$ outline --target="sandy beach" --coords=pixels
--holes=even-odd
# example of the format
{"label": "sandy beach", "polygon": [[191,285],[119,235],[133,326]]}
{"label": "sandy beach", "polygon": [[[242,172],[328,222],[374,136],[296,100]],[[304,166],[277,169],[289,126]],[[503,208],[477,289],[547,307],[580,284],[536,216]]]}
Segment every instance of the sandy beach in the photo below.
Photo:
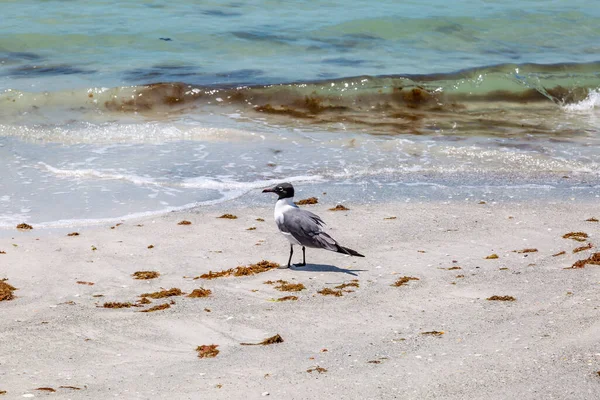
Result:
{"label": "sandy beach", "polygon": [[[0,302],[0,391],[3,398],[44,397],[66,399],[259,399],[597,399],[600,388],[599,306],[600,302],[600,265],[587,264],[583,268],[565,269],[598,251],[600,203],[534,201],[525,203],[461,201],[366,205],[346,204],[348,211],[330,211],[334,199],[324,199],[320,204],[305,206],[325,219],[328,232],[342,244],[362,252],[367,258],[352,258],[321,250],[307,249],[307,266],[290,269],[274,269],[254,275],[202,279],[200,275],[265,261],[286,264],[289,244],[276,230],[270,206],[248,208],[235,203],[114,224],[67,230],[17,230],[0,240],[0,279],[16,288],[13,299]],[[218,345],[216,357],[199,358],[198,346]],[[153,279],[133,279],[137,271],[156,271],[161,275]],[[258,343],[279,334],[284,342],[252,346],[240,343]],[[196,289],[210,289],[209,297],[186,297]],[[130,308],[103,308],[110,302],[131,303]],[[168,291],[147,299],[149,304],[140,304],[141,294]],[[570,232],[586,233],[579,241],[562,236]],[[139,312],[164,303],[170,307],[153,312]],[[296,292],[278,291],[282,279],[285,288],[305,288]],[[226,212],[235,215],[236,219],[217,218]],[[339,296],[318,293],[327,287]],[[298,300],[274,301],[285,296],[296,296]],[[301,261],[301,249],[296,249],[294,261]]]}

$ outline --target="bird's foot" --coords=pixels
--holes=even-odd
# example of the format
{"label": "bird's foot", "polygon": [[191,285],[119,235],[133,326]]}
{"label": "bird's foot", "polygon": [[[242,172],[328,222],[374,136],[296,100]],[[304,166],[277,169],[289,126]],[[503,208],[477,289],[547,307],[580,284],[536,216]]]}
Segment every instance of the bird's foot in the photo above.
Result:
{"label": "bird's foot", "polygon": [[295,267],[301,267],[306,266],[306,263],[297,263],[299,264],[294,264]]}

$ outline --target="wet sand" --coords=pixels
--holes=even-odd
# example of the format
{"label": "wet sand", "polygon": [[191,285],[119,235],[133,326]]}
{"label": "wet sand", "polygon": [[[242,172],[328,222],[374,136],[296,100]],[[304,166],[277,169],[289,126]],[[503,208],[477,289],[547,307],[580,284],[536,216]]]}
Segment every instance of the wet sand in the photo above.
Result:
{"label": "wet sand", "polygon": [[[16,288],[14,299],[0,302],[0,390],[6,398],[21,398],[26,394],[52,398],[207,399],[258,398],[319,399],[540,399],[595,399],[600,388],[600,350],[598,346],[600,289],[600,266],[589,264],[577,269],[565,269],[599,251],[600,223],[586,220],[600,215],[600,203],[571,202],[486,203],[457,201],[371,205],[344,204],[349,211],[329,211],[335,202],[304,206],[324,217],[329,233],[343,245],[364,253],[367,258],[352,258],[320,250],[307,249],[308,266],[289,269],[270,269],[255,275],[193,279],[204,274],[268,260],[280,264],[287,263],[289,244],[276,232],[271,208],[207,207],[197,211],[76,230],[79,235],[67,236],[71,231],[15,230],[13,236],[0,239],[0,278]],[[582,242],[561,237],[568,232],[586,232],[589,237]],[[137,271],[156,271],[161,275],[153,279],[133,279]],[[283,342],[248,347],[279,334]],[[131,303],[129,308],[103,308],[104,303]],[[225,213],[234,214],[238,219],[216,218]],[[594,247],[573,253],[573,249],[590,244]],[[154,312],[138,312],[157,306],[166,307]],[[201,287],[212,292],[196,291],[197,297],[186,296]],[[301,260],[301,250],[297,247],[294,261]],[[293,295],[298,300],[273,301]]]}

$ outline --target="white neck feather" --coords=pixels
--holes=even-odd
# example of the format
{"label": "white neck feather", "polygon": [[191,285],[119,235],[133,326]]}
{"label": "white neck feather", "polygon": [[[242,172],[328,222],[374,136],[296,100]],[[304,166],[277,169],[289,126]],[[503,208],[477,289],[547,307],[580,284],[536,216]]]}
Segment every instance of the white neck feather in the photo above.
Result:
{"label": "white neck feather", "polygon": [[293,198],[288,198],[290,197],[286,198],[285,198],[277,200],[276,205],[276,207],[281,207],[288,206],[297,207],[293,200]]}
{"label": "white neck feather", "polygon": [[293,198],[285,198],[277,200],[275,207],[274,214],[276,221],[278,217],[282,217],[283,213],[287,210],[291,208],[298,208],[296,204],[293,202]]}

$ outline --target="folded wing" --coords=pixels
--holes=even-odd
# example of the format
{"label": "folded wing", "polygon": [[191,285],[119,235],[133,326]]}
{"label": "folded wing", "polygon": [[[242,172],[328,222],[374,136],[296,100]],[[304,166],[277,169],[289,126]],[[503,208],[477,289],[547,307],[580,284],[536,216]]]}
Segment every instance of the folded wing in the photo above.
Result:
{"label": "folded wing", "polygon": [[311,212],[297,208],[285,211],[283,219],[278,221],[278,226],[281,231],[291,234],[300,244],[307,247],[320,248],[337,252],[339,248],[337,242],[326,233],[321,230],[324,223],[320,217]]}

